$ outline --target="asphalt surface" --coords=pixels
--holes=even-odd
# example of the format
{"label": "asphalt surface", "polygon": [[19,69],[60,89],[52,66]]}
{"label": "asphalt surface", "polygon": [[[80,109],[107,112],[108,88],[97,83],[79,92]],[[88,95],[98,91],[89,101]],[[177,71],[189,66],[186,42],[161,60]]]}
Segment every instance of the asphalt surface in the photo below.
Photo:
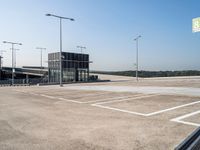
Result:
{"label": "asphalt surface", "polygon": [[[110,149],[115,150],[165,150],[172,149],[197,128],[200,123],[199,115],[200,105],[200,97],[195,90],[200,90],[200,77],[188,78],[170,78],[140,79],[139,84],[130,78],[124,80],[120,77],[112,82],[98,83],[70,84],[63,87],[55,86],[50,86],[12,87],[0,87],[0,149],[3,150],[41,150],[45,149],[52,150],[56,149],[61,150],[106,150]],[[191,114],[188,118],[187,114]]]}

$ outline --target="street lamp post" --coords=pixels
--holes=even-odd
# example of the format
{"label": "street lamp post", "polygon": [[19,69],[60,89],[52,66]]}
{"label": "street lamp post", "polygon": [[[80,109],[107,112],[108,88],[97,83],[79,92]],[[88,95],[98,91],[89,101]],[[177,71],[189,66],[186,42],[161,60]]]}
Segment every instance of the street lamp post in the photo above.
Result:
{"label": "street lamp post", "polygon": [[[13,49],[14,52],[12,53],[14,53],[13,58],[14,64],[14,68],[16,68],[16,60],[17,62],[16,57],[16,51],[19,51],[21,49]],[[12,50],[12,49],[13,48],[9,49]]]}
{"label": "street lamp post", "polygon": [[38,47],[35,48],[39,50],[40,50],[41,55],[40,59],[41,57],[40,61],[41,69],[41,71],[43,66],[42,65],[42,58],[43,60],[42,56],[43,57],[42,53],[45,49],[46,51],[46,48]]}
{"label": "street lamp post", "polygon": [[[81,65],[80,59],[78,62],[78,75],[80,73],[82,79],[82,70],[80,69]],[[77,48],[80,48],[81,52],[81,54],[84,54],[83,53],[83,49],[86,49],[86,47],[82,46],[77,46]],[[82,59],[83,62],[84,60],[83,59],[83,55],[82,55],[81,55]],[[79,65],[80,65],[80,66],[79,67]]]}
{"label": "street lamp post", "polygon": [[50,16],[54,17],[59,18],[60,22],[60,57],[59,55],[60,59],[60,86],[62,87],[63,86],[62,81],[62,19],[73,21],[76,21],[72,18],[70,18],[59,16],[52,14],[46,14],[46,16]]}
{"label": "street lamp post", "polygon": [[11,44],[12,46],[11,50],[12,48],[12,85],[14,85],[14,70],[15,68],[14,65],[15,67],[14,63],[15,65],[13,58],[14,60],[14,45],[22,45],[22,43],[17,43],[13,42],[3,41],[3,43]]}
{"label": "street lamp post", "polygon": [[76,47],[81,49],[81,53],[83,53],[83,49],[86,49],[86,47],[82,46],[78,46]]}
{"label": "street lamp post", "polygon": [[140,37],[141,39],[141,35],[137,36],[134,40],[136,41],[136,79],[138,83],[138,67],[139,69],[138,60],[138,41]]}

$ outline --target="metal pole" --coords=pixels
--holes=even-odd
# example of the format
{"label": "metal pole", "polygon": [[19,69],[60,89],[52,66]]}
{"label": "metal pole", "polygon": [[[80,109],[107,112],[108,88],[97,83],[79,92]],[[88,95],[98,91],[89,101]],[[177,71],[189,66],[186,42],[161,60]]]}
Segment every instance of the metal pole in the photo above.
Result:
{"label": "metal pole", "polygon": [[5,43],[12,44],[12,49],[11,47],[12,53],[12,85],[14,85],[14,70],[15,72],[14,59],[13,61],[14,57],[14,44],[21,45],[23,44],[21,43],[17,43],[5,41],[2,42]]}
{"label": "metal pole", "polygon": [[[81,57],[83,58],[83,49],[86,49],[86,47],[82,46],[77,46],[77,48],[80,48],[82,56],[81,54]],[[80,61],[78,62],[78,73],[79,75],[79,71],[80,69],[81,77],[82,79],[82,70],[83,68],[79,68],[80,67],[79,64],[79,63],[83,63]],[[83,60],[83,59],[82,59],[82,60]]]}
{"label": "metal pole", "polygon": [[[16,60],[17,62],[16,58],[17,60],[16,55],[16,51],[20,49],[14,49],[13,47],[13,52],[14,50],[13,54],[14,54],[13,57],[14,55],[13,60],[14,64],[14,68],[16,68]],[[12,48],[11,49],[12,51]]]}
{"label": "metal pole", "polygon": [[138,82],[138,38],[136,41],[136,79]]}
{"label": "metal pole", "polygon": [[46,48],[38,47],[35,48],[40,50],[40,68],[41,80],[43,78],[42,73],[43,64],[42,66],[43,59],[43,52],[42,54],[43,50],[46,50]]}
{"label": "metal pole", "polygon": [[41,50],[41,70],[42,68],[42,48]]}
{"label": "metal pole", "polygon": [[40,50],[40,58],[41,56],[40,61],[40,66],[42,70],[43,64],[42,66],[43,58],[43,52],[42,54],[43,50],[46,50],[46,48],[38,47],[35,48]]}
{"label": "metal pole", "polygon": [[14,85],[14,59],[13,61],[14,57],[14,44],[12,42],[12,85]]}
{"label": "metal pole", "polygon": [[[41,67],[40,72],[42,75],[42,48],[41,51]],[[41,75],[41,79],[42,81],[42,77]]]}
{"label": "metal pole", "polygon": [[138,55],[139,51],[138,48],[139,50],[138,46],[139,48],[138,43],[139,38],[141,38],[141,35],[137,36],[134,40],[136,41],[136,79],[138,83],[138,76],[139,62]]}
{"label": "metal pole", "polygon": [[79,47],[81,51],[81,55],[83,53],[83,49],[86,49],[86,47],[81,46],[77,46],[78,49]]}
{"label": "metal pole", "polygon": [[62,18],[60,18],[60,87],[62,87],[63,86],[62,81],[62,76],[63,78],[62,74],[63,70],[62,72]]}

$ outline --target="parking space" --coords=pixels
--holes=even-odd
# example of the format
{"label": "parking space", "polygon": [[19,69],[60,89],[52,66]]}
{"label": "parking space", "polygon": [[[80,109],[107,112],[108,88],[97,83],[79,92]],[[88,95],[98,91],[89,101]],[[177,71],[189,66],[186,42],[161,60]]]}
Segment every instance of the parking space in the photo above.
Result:
{"label": "parking space", "polygon": [[123,92],[118,92],[100,91],[92,91],[74,90],[54,90],[50,89],[46,90],[37,90],[33,89],[35,90],[16,90],[17,92],[21,92],[27,94],[36,95],[54,99],[67,100],[76,102],[81,103],[93,103],[97,102],[106,101],[116,100],[132,98],[138,95],[138,96],[142,94],[137,93]]}
{"label": "parking space", "polygon": [[147,94],[149,95],[143,95],[138,97],[134,97],[126,99],[121,100],[119,101],[117,100],[105,102],[94,104],[94,106],[120,111],[129,113],[134,114],[136,114],[144,116],[150,116],[155,115],[169,111],[185,107],[193,105],[200,103],[200,98],[196,97],[179,96],[167,95]]}
{"label": "parking space", "polygon": [[[15,91],[36,96],[43,97],[49,99],[57,99],[56,104],[60,101],[70,102],[74,103],[83,104],[88,104],[94,107],[111,110],[112,111],[116,111],[129,114],[142,116],[147,117],[157,115],[168,112],[173,111],[180,108],[189,107],[189,111],[191,108],[188,106],[194,106],[200,103],[200,97],[194,96],[169,95],[155,94],[144,94],[135,92],[121,92],[101,91],[103,90],[98,91],[84,90],[65,89],[43,88],[37,89],[39,88],[35,87],[31,89],[25,88],[27,89],[15,90]],[[188,115],[180,116],[175,117],[177,118],[172,118],[171,121],[184,124],[197,126],[199,125],[198,121],[198,117],[193,116],[197,114],[192,112]],[[190,117],[191,121],[182,119],[187,119]],[[190,116],[195,117],[192,119]]]}
{"label": "parking space", "polygon": [[70,99],[77,100],[81,102],[93,102],[107,100],[122,98],[124,98],[128,97],[132,95],[134,95],[134,94],[122,93],[106,92],[94,92],[96,91],[86,94],[81,94],[77,93],[73,95],[70,96],[70,95],[63,94],[62,97],[65,98]]}
{"label": "parking space", "polygon": [[185,121],[195,123],[199,125],[200,127],[200,111],[196,111],[198,112],[193,112],[192,116],[189,117],[182,120]]}
{"label": "parking space", "polygon": [[[167,112],[173,111],[180,108],[189,107],[189,111],[191,108],[188,106],[194,106],[200,104],[200,97],[194,96],[171,95],[153,94],[148,94],[133,92],[111,92],[110,90],[106,91],[91,90],[85,89],[78,90],[70,89],[70,86],[66,89],[63,88],[59,89],[51,88],[53,87],[42,88],[32,87],[34,88],[29,88],[15,89],[16,92],[20,92],[25,94],[29,94],[34,96],[43,97],[49,99],[54,99],[58,101],[63,101],[81,104],[88,104],[94,107],[111,110],[112,111],[116,111],[124,113],[148,117],[161,114]],[[193,112],[188,114],[190,116],[178,116],[170,120],[176,122],[180,123],[184,121],[182,120],[191,116],[194,116]],[[198,123],[186,123],[184,124],[198,126]],[[198,120],[198,117],[194,119]],[[190,121],[193,122],[195,121]]]}

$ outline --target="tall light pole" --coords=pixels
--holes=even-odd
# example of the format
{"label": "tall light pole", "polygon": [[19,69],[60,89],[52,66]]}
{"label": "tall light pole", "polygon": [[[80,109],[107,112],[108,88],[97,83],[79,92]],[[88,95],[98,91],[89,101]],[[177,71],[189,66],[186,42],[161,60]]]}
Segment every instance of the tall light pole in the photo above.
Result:
{"label": "tall light pole", "polygon": [[134,40],[136,41],[136,79],[138,83],[138,67],[139,69],[138,60],[138,41],[140,37],[141,39],[141,35],[137,36]]}
{"label": "tall light pole", "polygon": [[38,47],[35,48],[39,50],[40,50],[41,58],[40,56],[41,60],[40,58],[41,71],[42,69],[42,61],[43,57],[42,53],[45,49],[46,51],[46,48]]}
{"label": "tall light pole", "polygon": [[[14,64],[14,68],[16,68],[16,60],[17,62],[16,57],[16,51],[19,51],[21,49],[13,49],[14,52],[12,53],[14,53],[13,58]],[[12,49],[13,48],[9,49],[12,50]]]}
{"label": "tall light pole", "polygon": [[78,46],[76,47],[81,49],[81,53],[83,53],[83,49],[86,49],[86,47],[82,46]]}
{"label": "tall light pole", "polygon": [[0,63],[2,63],[0,65],[2,66],[0,66],[2,69],[3,65],[3,59],[2,61],[3,57],[3,53],[7,51],[4,50],[0,50],[0,55],[1,59],[0,57],[1,61]]}
{"label": "tall light pole", "polygon": [[[80,67],[82,63],[81,63],[79,59],[78,64],[78,74],[80,74],[81,76],[82,79],[82,71],[83,70],[79,71],[80,69]],[[77,46],[77,48],[80,48],[81,52],[81,54],[84,54],[83,53],[83,49],[86,49],[86,47],[82,46]],[[83,62],[83,55],[82,55],[81,56]],[[80,66],[79,67],[79,65],[80,65]],[[80,75],[78,75],[78,76],[79,76]]]}
{"label": "tall light pole", "polygon": [[72,18],[70,18],[59,16],[52,14],[46,14],[46,16],[50,16],[54,17],[59,18],[60,22],[60,57],[59,55],[60,59],[60,86],[62,87],[63,86],[62,81],[62,76],[63,78],[62,74],[63,70],[62,72],[62,19],[73,21],[76,21]]}
{"label": "tall light pole", "polygon": [[14,63],[13,58],[14,60],[14,45],[22,45],[22,43],[17,43],[13,42],[3,41],[3,43],[11,44],[12,46],[11,50],[12,48],[12,85],[14,85],[14,71],[15,73]]}

